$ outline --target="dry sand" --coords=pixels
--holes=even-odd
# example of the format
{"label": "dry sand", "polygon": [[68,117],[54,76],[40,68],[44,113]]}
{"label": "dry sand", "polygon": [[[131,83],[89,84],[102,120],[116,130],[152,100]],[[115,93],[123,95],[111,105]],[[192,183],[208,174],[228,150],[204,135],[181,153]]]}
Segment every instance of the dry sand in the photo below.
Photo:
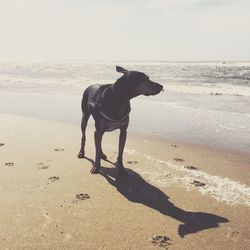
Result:
{"label": "dry sand", "polygon": [[93,130],[88,129],[86,151],[89,160],[76,158],[79,149],[80,135],[79,127],[70,124],[25,117],[0,114],[0,224],[0,249],[250,249],[250,231],[249,227],[250,217],[250,176],[249,172],[250,157],[203,147],[143,136],[134,135],[129,133],[124,156],[124,162],[130,173],[128,177],[117,177],[113,164],[117,155],[118,133],[110,133],[105,135],[103,148],[110,162],[102,162],[102,174],[90,175],[91,161],[94,157]]}

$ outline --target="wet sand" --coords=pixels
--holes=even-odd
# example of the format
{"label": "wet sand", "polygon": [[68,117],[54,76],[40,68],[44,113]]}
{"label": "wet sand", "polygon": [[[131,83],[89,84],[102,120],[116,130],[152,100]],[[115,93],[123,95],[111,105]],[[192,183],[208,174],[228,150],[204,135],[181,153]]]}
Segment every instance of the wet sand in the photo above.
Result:
{"label": "wet sand", "polygon": [[[250,109],[248,113],[249,98],[245,97],[244,105],[240,104],[236,97],[228,97],[232,103],[223,103],[224,97],[218,98],[209,94],[201,96],[188,94],[186,95],[173,92],[167,90],[159,95],[147,97],[141,96],[131,100],[131,107],[129,131],[138,134],[145,134],[153,136],[182,141],[195,143],[199,145],[208,145],[225,150],[250,153]],[[45,93],[41,93],[34,91],[30,93],[22,92],[11,92],[0,91],[0,113],[4,113],[34,117],[43,119],[70,122],[79,125],[81,117],[81,101],[84,88],[83,88],[72,94],[69,90],[64,90],[64,93],[51,92]],[[219,107],[226,107],[230,108],[230,112],[223,112]],[[185,101],[181,104],[177,102]],[[246,113],[241,112],[246,109]],[[212,108],[209,107],[213,104]]]}
{"label": "wet sand", "polygon": [[102,161],[102,174],[93,175],[89,173],[94,157],[93,130],[88,128],[86,151],[87,159],[77,159],[81,133],[78,125],[5,114],[0,114],[1,125],[0,130],[0,222],[0,244],[2,249],[248,249],[250,242],[250,231],[249,227],[250,217],[250,157],[196,145],[139,135],[129,133],[123,160],[129,172],[129,177],[122,177],[117,175],[113,164],[116,160],[118,139],[118,133],[105,134],[103,148],[110,161]]}

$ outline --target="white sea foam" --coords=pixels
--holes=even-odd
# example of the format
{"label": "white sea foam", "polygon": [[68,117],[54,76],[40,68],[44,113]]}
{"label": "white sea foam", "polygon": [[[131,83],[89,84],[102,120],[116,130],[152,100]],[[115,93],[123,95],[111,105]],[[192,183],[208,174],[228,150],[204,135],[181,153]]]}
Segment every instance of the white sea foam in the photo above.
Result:
{"label": "white sea foam", "polygon": [[[179,92],[192,93],[206,93],[217,92],[232,95],[245,95],[250,96],[249,85],[250,87],[250,62],[230,62],[223,64],[220,62],[181,62],[147,61],[125,61],[120,63],[129,69],[142,71],[149,75],[152,79],[165,84],[168,89]],[[21,82],[23,89],[30,81],[35,90],[38,88],[43,89],[43,84],[46,88],[46,83],[56,84],[62,87],[70,86],[73,88],[78,88],[83,86],[83,84],[100,83],[112,83],[118,77],[114,67],[117,62],[111,61],[62,61],[40,62],[29,61],[25,62],[0,62],[0,82],[5,79],[9,82],[0,86],[3,88],[8,88],[8,83],[16,84],[18,88]],[[36,83],[40,82],[41,86]]]}
{"label": "white sea foam", "polygon": [[[241,205],[250,206],[250,187],[230,179],[212,175],[200,170],[190,170],[186,168],[182,165],[176,164],[170,161],[164,161],[155,159],[150,156],[145,155],[146,158],[159,167],[151,171],[143,171],[142,169],[142,174],[148,177],[152,183],[162,187],[171,185],[176,183],[181,184],[189,191],[194,189],[194,188],[204,195],[210,195],[217,200],[232,205]],[[205,184],[205,186],[197,187],[193,186],[193,181],[198,181]],[[174,173],[171,172],[174,170]]]}
{"label": "white sea foam", "polygon": [[180,93],[193,94],[200,94],[215,95],[219,95],[240,96],[250,96],[250,90],[249,86],[241,86],[225,84],[221,83],[213,84],[201,84],[197,86],[198,85],[184,84],[176,84],[172,83],[167,85],[167,90],[169,90]]}

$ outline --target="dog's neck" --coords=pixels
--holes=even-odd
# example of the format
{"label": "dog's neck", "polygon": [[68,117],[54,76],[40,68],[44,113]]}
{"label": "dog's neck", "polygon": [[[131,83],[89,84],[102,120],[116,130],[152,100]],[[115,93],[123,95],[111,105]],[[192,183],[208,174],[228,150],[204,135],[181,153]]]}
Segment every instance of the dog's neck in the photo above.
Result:
{"label": "dog's neck", "polygon": [[136,81],[130,80],[125,76],[120,77],[122,78],[117,79],[117,80],[113,85],[115,95],[121,100],[125,102],[130,100],[135,97],[136,97],[140,94],[136,88]]}

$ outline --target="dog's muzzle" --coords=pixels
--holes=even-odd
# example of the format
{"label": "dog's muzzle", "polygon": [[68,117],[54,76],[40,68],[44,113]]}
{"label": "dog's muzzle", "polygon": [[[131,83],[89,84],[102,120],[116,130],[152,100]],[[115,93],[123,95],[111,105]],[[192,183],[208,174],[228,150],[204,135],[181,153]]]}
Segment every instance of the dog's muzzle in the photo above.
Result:
{"label": "dog's muzzle", "polygon": [[159,92],[164,91],[163,85],[157,83],[156,82],[157,86],[156,84],[156,91],[155,89],[156,93],[156,94],[161,93]]}

